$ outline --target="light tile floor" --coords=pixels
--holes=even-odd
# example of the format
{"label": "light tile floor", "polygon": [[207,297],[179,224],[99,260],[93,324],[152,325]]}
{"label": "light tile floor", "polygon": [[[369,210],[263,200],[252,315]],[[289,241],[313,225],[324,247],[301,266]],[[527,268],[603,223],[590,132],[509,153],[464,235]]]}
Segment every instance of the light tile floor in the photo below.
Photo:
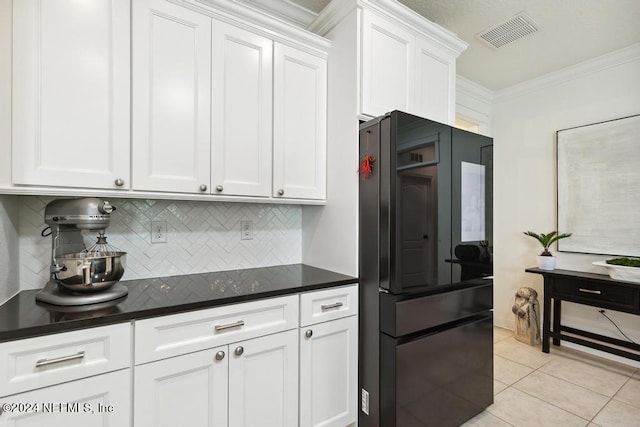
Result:
{"label": "light tile floor", "polygon": [[462,427],[563,427],[567,426],[612,427],[640,427],[640,369],[614,362],[564,347],[552,347],[550,354],[542,353],[540,347],[529,346],[514,340],[512,331],[494,327],[494,404],[466,423]]}

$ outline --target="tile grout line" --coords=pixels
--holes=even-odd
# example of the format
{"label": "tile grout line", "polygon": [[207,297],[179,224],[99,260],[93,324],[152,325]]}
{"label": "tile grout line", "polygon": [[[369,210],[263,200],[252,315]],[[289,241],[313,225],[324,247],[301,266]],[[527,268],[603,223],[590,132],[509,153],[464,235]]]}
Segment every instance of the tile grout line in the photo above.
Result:
{"label": "tile grout line", "polygon": [[[587,425],[594,422],[595,418],[615,399],[617,394],[634,376],[640,370],[636,368],[622,385],[615,391],[611,397],[607,396],[576,383],[552,375],[539,370],[542,368],[551,362],[554,359],[551,359],[536,368],[532,367],[511,359],[502,355],[498,355],[499,357],[532,369],[532,371],[508,386],[497,394],[496,396],[511,388],[517,391],[525,394],[535,399],[548,404],[564,412],[575,416],[587,422]],[[538,370],[541,374],[549,376],[558,380],[563,381],[591,392],[596,393],[608,398],[607,402],[601,407],[591,419],[587,419],[581,416],[542,399],[527,392],[514,387],[514,385],[526,378]],[[572,359],[568,359],[566,360],[573,361]],[[560,357],[556,355],[555,358]],[[629,405],[634,407],[636,405]],[[502,341],[509,338],[505,338]],[[626,403],[621,401],[619,402]]]}

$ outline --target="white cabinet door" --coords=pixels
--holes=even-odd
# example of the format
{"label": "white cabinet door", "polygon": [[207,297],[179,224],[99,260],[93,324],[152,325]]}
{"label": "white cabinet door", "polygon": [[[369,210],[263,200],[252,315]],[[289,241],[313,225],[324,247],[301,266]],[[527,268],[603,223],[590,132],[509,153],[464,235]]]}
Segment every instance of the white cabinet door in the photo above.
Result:
{"label": "white cabinet door", "polygon": [[211,68],[211,18],[163,0],[134,0],[133,7],[132,79],[133,93],[132,155],[133,189],[144,190],[191,193],[209,192],[210,178],[210,90]]}
{"label": "white cabinet door", "polygon": [[221,347],[171,358],[135,367],[134,426],[139,427],[172,427],[184,425],[185,421],[189,427],[227,427],[227,397],[228,363],[227,346]]}
{"label": "white cabinet door", "polygon": [[298,330],[296,329],[229,345],[229,425],[235,427],[292,427],[298,425]]}
{"label": "white cabinet door", "polygon": [[357,414],[358,342],[357,338],[358,324],[357,315],[317,324],[300,329],[300,427],[319,426],[327,427],[329,426],[342,427],[356,422]]}
{"label": "white cabinet door", "polygon": [[417,61],[415,101],[415,114],[440,122],[452,124],[452,120],[455,120],[455,63],[456,59],[453,55],[442,52],[434,43],[418,37],[417,42]]}
{"label": "white cabinet door", "polygon": [[211,192],[215,194],[257,196],[267,197],[271,194],[272,130],[272,61],[273,41],[250,32],[215,20],[212,24],[212,139],[211,165],[212,169]]}
{"label": "white cabinet door", "polygon": [[367,10],[363,10],[362,17],[362,41],[361,88],[360,92],[361,100],[360,113],[372,116],[379,116],[393,110],[401,110],[407,112],[412,112],[414,108],[415,56],[416,44],[414,35],[403,28]]}
{"label": "white cabinet door", "polygon": [[326,198],[326,180],[327,66],[326,60],[290,47],[275,43],[274,50],[274,90],[273,197],[320,199]]}
{"label": "white cabinet door", "polygon": [[[0,412],[0,427],[18,426],[43,427],[57,426],[74,427],[99,427],[130,426],[130,369],[124,369],[119,371],[78,380],[6,397],[0,399],[0,403],[9,405]],[[24,412],[27,405],[36,405],[38,411]],[[23,404],[23,407],[15,406],[11,404]]]}
{"label": "white cabinet door", "polygon": [[112,189],[129,188],[130,115],[129,56],[130,12],[128,0],[101,1],[97,0],[76,1],[60,0],[20,0],[13,3],[14,24],[13,45],[13,123],[12,178],[16,184]]}

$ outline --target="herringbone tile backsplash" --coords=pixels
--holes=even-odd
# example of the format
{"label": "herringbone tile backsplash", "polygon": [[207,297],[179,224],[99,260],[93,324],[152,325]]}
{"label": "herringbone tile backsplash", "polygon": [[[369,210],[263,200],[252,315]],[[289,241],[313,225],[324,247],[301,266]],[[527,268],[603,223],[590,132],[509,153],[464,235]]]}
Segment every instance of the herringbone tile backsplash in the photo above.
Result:
{"label": "herringbone tile backsplash", "polygon": [[[237,203],[128,199],[108,199],[117,209],[112,215],[110,227],[105,232],[110,244],[127,253],[124,280],[268,266],[301,262],[301,210],[300,206]],[[41,288],[48,279],[51,253],[51,237],[41,237],[41,232],[45,227],[43,210],[52,197],[26,196],[20,198],[20,275],[21,289]],[[151,243],[151,221],[166,221],[168,226],[167,243]],[[240,220],[250,220],[253,224],[253,240],[241,240]],[[95,243],[95,233],[85,232],[85,243],[89,246]]]}

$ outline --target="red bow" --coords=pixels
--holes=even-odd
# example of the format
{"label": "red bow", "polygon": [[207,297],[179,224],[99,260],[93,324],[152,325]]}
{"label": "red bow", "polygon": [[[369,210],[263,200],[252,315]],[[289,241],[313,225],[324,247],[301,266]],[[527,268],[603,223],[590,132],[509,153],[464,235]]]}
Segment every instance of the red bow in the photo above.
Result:
{"label": "red bow", "polygon": [[364,158],[360,163],[358,170],[358,171],[362,176],[363,179],[367,179],[368,177],[372,175],[373,169],[374,163],[375,165],[376,159],[373,157],[368,155],[364,157]]}

